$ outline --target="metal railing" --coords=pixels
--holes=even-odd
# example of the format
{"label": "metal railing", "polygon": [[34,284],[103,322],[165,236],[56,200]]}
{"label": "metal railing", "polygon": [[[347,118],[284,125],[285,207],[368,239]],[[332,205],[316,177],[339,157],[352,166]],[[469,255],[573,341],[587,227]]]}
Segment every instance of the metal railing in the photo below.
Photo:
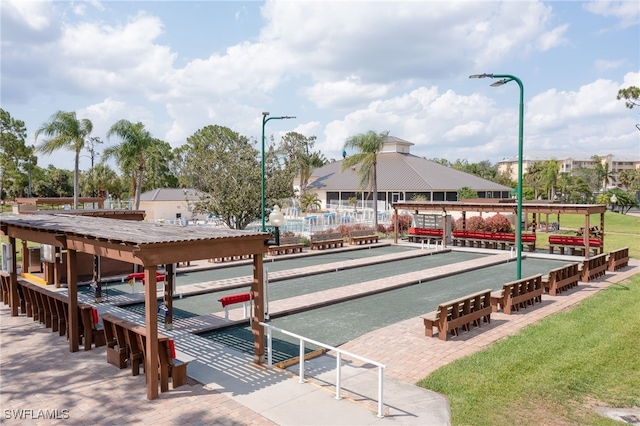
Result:
{"label": "metal railing", "polygon": [[304,383],[304,368],[305,342],[336,352],[336,394],[335,399],[341,400],[341,363],[342,355],[360,360],[366,363],[372,364],[378,367],[378,406],[377,417],[381,418],[384,417],[383,412],[383,370],[387,367],[380,363],[335,347],[319,342],[279,328],[263,322],[258,323],[267,329],[267,363],[269,368],[272,368],[272,330],[299,339],[299,383]]}

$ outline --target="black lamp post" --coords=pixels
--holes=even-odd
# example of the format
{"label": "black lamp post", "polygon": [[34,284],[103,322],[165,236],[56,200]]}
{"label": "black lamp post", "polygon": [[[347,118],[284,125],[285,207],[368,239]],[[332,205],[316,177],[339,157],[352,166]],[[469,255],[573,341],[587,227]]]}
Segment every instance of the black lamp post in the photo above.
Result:
{"label": "black lamp post", "polygon": [[275,242],[276,246],[280,246],[280,236],[279,227],[284,224],[284,216],[280,209],[279,205],[275,205],[272,211],[269,215],[269,222],[275,229]]}

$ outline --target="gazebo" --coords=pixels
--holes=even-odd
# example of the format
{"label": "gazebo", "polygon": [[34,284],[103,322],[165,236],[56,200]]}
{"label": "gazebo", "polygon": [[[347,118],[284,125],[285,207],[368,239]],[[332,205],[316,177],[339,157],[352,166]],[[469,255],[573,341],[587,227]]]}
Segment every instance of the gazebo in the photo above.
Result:
{"label": "gazebo", "polygon": [[[447,213],[453,211],[462,212],[463,223],[467,212],[494,213],[508,213],[517,216],[517,204],[511,200],[504,200],[507,202],[422,202],[418,201],[412,202],[399,202],[393,204],[396,221],[395,225],[394,242],[397,243],[398,215],[399,211],[410,211],[416,214],[426,211]],[[533,214],[534,218],[541,215],[557,215],[558,223],[560,214],[576,214],[583,215],[585,220],[584,235],[585,257],[589,258],[589,241],[590,215],[595,214],[600,214],[600,230],[604,244],[604,217],[606,210],[606,205],[590,204],[565,204],[528,202],[523,204],[522,209],[524,215]]]}
{"label": "gazebo", "polygon": [[[0,217],[0,233],[8,236],[11,249],[10,296],[11,316],[18,316],[18,293],[16,251],[16,239],[50,245],[66,252],[67,266],[67,281],[69,304],[69,348],[72,353],[79,350],[77,306],[78,302],[77,253],[85,253],[135,264],[143,268],[145,281],[145,324],[147,331],[145,371],[156,371],[158,356],[158,330],[156,284],[156,273],[158,265],[165,265],[171,278],[174,263],[211,258],[251,255],[253,259],[253,279],[250,292],[255,305],[252,324],[256,363],[261,363],[264,353],[264,328],[258,324],[264,320],[263,289],[263,254],[267,252],[267,233],[204,227],[188,227],[79,215],[57,214],[30,214]],[[158,399],[158,375],[148,373],[147,384],[147,399]],[[172,282],[165,282],[166,306],[171,310]]]}

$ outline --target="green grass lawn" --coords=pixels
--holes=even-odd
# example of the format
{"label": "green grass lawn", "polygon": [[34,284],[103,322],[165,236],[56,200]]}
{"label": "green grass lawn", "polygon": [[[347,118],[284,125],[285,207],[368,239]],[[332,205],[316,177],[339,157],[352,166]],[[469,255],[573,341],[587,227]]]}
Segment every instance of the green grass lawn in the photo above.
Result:
{"label": "green grass lawn", "polygon": [[[487,349],[443,367],[422,380],[419,385],[444,394],[450,401],[453,425],[616,425],[620,423],[596,414],[592,407],[598,405],[617,407],[640,407],[640,273],[625,282],[617,284],[587,299],[571,311],[559,313],[543,320],[540,324],[528,327],[516,335],[496,343]],[[640,258],[640,218],[607,212],[605,216],[605,252],[629,246],[631,257]],[[578,228],[584,225],[584,217],[574,215],[563,217],[561,228]],[[539,233],[536,245],[540,250],[548,247],[548,233]],[[590,219],[592,226],[599,226],[599,214]]]}
{"label": "green grass lawn", "polygon": [[[629,256],[640,260],[640,217],[609,212],[605,212],[605,221],[604,252],[607,252],[624,247],[629,247]],[[578,215],[562,215],[560,223],[561,230],[557,234],[564,234],[575,235],[574,231],[584,226],[585,221],[584,216]],[[545,251],[548,249],[548,239],[549,233],[542,232],[538,232],[536,240],[536,248]],[[590,225],[600,227],[600,214],[590,216]]]}
{"label": "green grass lawn", "polygon": [[615,425],[619,423],[596,414],[591,407],[597,405],[616,407],[640,407],[640,274],[625,282],[617,284],[585,300],[572,310],[554,315],[537,324],[526,328],[516,335],[497,342],[489,348],[441,368],[422,380],[419,385],[445,395],[450,402],[453,425]]}

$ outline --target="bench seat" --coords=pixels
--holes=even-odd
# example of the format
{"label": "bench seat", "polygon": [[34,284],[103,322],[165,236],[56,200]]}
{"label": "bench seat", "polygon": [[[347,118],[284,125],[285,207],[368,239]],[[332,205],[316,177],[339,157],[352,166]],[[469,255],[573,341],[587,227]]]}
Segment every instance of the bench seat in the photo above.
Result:
{"label": "bench seat", "polygon": [[496,313],[501,306],[504,313],[510,315],[514,310],[517,311],[521,308],[525,308],[536,303],[541,303],[544,290],[542,283],[542,275],[538,274],[533,276],[510,282],[503,285],[502,289],[495,291],[491,293],[491,301],[492,311]]}
{"label": "bench seat", "polygon": [[357,230],[349,232],[349,244],[356,244],[361,245],[359,244],[377,243],[379,239],[378,233],[374,231],[376,230],[370,229],[372,230]]}
{"label": "bench seat", "polygon": [[607,271],[613,272],[622,268],[628,266],[629,258],[629,248],[625,247],[617,250],[611,251],[609,254],[607,262],[608,264]]}
{"label": "bench seat", "polygon": [[343,247],[344,243],[344,239],[340,233],[316,233],[310,237],[310,245],[312,250],[319,249]]}
{"label": "bench seat", "polygon": [[580,263],[572,263],[561,267],[552,269],[547,276],[543,277],[542,282],[544,288],[551,296],[555,296],[559,293],[577,286],[581,276],[580,267]]}
{"label": "bench seat", "polygon": [[[139,375],[140,366],[145,367],[146,363],[146,328],[110,314],[105,314],[100,315],[104,324],[105,336],[107,343],[107,361],[121,369],[130,366],[133,377]],[[163,335],[158,333],[158,370],[161,393],[167,391],[169,387],[168,383],[170,377],[174,389],[187,383],[187,366],[189,361],[175,359],[175,348],[173,340]]]}
{"label": "bench seat", "polygon": [[608,267],[607,258],[607,253],[602,253],[602,254],[592,257],[583,261],[582,270],[581,281],[588,282],[596,279],[600,277],[605,275]]}
{"label": "bench seat", "polygon": [[304,245],[301,241],[300,237],[280,237],[280,244],[276,246],[268,246],[268,255],[274,255],[294,253],[302,253]]}
{"label": "bench seat", "polygon": [[492,309],[490,303],[490,298],[491,290],[487,289],[479,292],[443,303],[439,304],[437,310],[428,313],[421,316],[425,327],[425,336],[429,337],[433,337],[433,328],[436,327],[438,332],[438,336],[440,340],[446,341],[449,333],[458,336],[460,327],[465,331],[469,331],[471,323],[479,327],[484,319],[485,323],[490,323],[490,316]]}

